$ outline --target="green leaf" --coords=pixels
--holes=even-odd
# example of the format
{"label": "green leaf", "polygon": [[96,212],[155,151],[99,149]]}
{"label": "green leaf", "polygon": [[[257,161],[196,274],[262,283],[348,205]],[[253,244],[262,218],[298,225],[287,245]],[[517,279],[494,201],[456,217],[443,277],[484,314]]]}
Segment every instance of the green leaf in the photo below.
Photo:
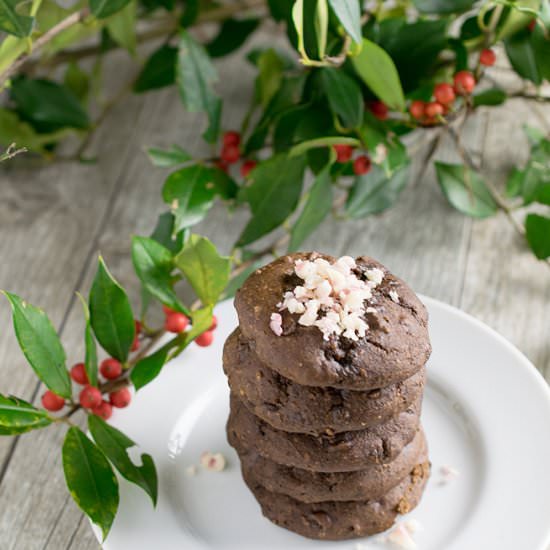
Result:
{"label": "green leaf", "polygon": [[89,127],[90,123],[87,113],[83,109],[79,101],[69,89],[55,82],[44,79],[32,79],[25,77],[14,78],[10,90],[10,96],[14,103],[17,111],[22,119],[30,123],[37,131],[47,133],[67,127],[85,129]]}
{"label": "green leaf", "polygon": [[[544,29],[538,24],[533,31],[531,37],[531,42],[534,52],[538,69],[542,79],[546,80],[550,80],[550,39],[546,37],[550,34],[550,24]],[[550,7],[548,9],[550,12]]]}
{"label": "green leaf", "polygon": [[506,101],[507,97],[506,92],[498,88],[492,88],[473,95],[472,97],[474,106],[480,106],[484,105],[489,106],[495,106],[500,105]]}
{"label": "green leaf", "polygon": [[249,275],[261,266],[261,261],[256,261],[246,268],[241,271],[236,275],[230,279],[225,289],[220,298],[220,301],[222,301],[233,297],[238,289],[240,288]]}
{"label": "green leaf", "polygon": [[24,3],[20,0],[0,0],[0,30],[17,37],[25,37],[30,35],[32,31],[35,18],[19,14],[16,9],[17,5]]}
{"label": "green leaf", "polygon": [[343,125],[347,128],[354,128],[360,125],[363,121],[364,107],[364,102],[362,93],[359,85],[354,79],[339,69],[323,69],[321,73],[321,81],[332,111],[341,118]]}
{"label": "green leaf", "polygon": [[118,44],[134,55],[136,48],[136,14],[137,8],[135,0],[131,0],[123,9],[119,11],[107,20],[107,28],[112,39]]}
{"label": "green leaf", "polygon": [[136,466],[129,457],[127,450],[137,444],[120,431],[106,423],[103,419],[95,415],[88,415],[88,428],[96,444],[99,448],[125,479],[141,487],[150,497],[154,505],[156,505],[158,493],[158,482],[156,470],[152,457],[146,453],[141,455],[141,466]]}
{"label": "green leaf", "polygon": [[525,176],[525,171],[521,170],[516,167],[514,167],[508,177],[506,185],[506,196],[510,198],[521,196],[522,192],[523,183]]}
{"label": "green leaf", "polygon": [[63,465],[66,482],[72,497],[81,509],[94,523],[100,527],[105,538],[110,530],[118,508],[119,498],[118,481],[111,466],[104,455],[92,441],[77,427],[70,427],[65,438],[62,451]]}
{"label": "green leaf", "polygon": [[104,262],[100,256],[97,270],[90,293],[89,302],[91,325],[98,341],[105,350],[113,357],[122,362],[127,360],[129,351],[135,337],[135,324],[131,306],[125,291],[112,276]]}
{"label": "green leaf", "polygon": [[256,85],[259,99],[262,105],[265,109],[275,94],[280,88],[283,76],[283,70],[284,64],[275,50],[270,48],[264,51],[260,56],[258,60],[258,66],[259,72]]}
{"label": "green leaf", "polygon": [[132,259],[136,274],[148,292],[170,308],[187,314],[189,313],[179,300],[173,288],[172,279],[172,272],[174,268],[174,264],[172,254],[169,250],[155,240],[150,238],[135,236],[132,240]]}
{"label": "green leaf", "polygon": [[473,7],[475,0],[455,0],[451,2],[447,0],[413,0],[415,7],[421,12],[428,14],[440,14],[457,13],[467,11]]}
{"label": "green leaf", "polygon": [[75,61],[68,64],[64,77],[64,84],[74,95],[81,102],[85,102],[90,89],[90,79],[87,73],[81,69]]}
{"label": "green leaf", "polygon": [[477,173],[473,172],[463,165],[455,165],[436,162],[435,165],[439,184],[444,194],[451,205],[462,213],[473,217],[484,218],[494,215],[497,211],[497,206],[492,197],[483,180]]}
{"label": "green leaf", "polygon": [[42,310],[22,300],[19,296],[3,291],[11,305],[14,329],[19,344],[23,353],[38,377],[51,391],[65,398],[71,398],[71,382],[65,365],[66,357],[60,340],[50,320]]}
{"label": "green leaf", "polygon": [[221,112],[221,101],[212,89],[212,85],[218,80],[217,73],[205,49],[183,29],[180,33],[180,40],[177,65],[177,81],[183,103],[190,112],[206,112],[209,120],[209,127],[203,137],[210,143],[215,142],[219,133],[219,128]]}
{"label": "green leaf", "polygon": [[198,297],[204,306],[211,306],[215,304],[228,282],[231,263],[230,259],[219,254],[215,246],[205,237],[193,234],[189,238],[181,252],[175,257],[175,264],[186,277]]}
{"label": "green leaf", "polygon": [[130,377],[132,383],[137,391],[155,379],[160,373],[166,361],[169,349],[164,346],[150,355],[140,360],[134,367],[131,372]]}
{"label": "green leaf", "polygon": [[186,151],[177,145],[174,145],[169,149],[151,148],[147,149],[147,153],[153,165],[157,167],[166,168],[173,167],[187,162],[192,159],[192,156]]}
{"label": "green leaf", "polygon": [[330,175],[330,165],[327,165],[317,176],[310,190],[307,201],[300,215],[292,229],[289,247],[289,252],[297,251],[304,241],[321,223],[330,212],[332,205],[332,185]]}
{"label": "green leaf", "polygon": [[507,54],[513,68],[520,76],[529,80],[538,85],[543,81],[540,74],[536,56],[531,41],[531,34],[529,30],[524,29],[513,36],[508,38],[504,41]]}
{"label": "green leaf", "polygon": [[289,157],[294,157],[299,156],[312,149],[323,147],[329,147],[340,144],[350,145],[357,148],[362,143],[358,140],[359,139],[339,136],[335,136],[333,137],[325,137],[308,140],[298,144],[291,149],[289,153]]}
{"label": "green leaf", "polygon": [[151,238],[158,242],[174,254],[181,250],[185,237],[186,230],[174,233],[174,226],[175,218],[171,212],[165,212],[158,217],[156,226],[151,235]]}
{"label": "green leaf", "polygon": [[322,59],[325,57],[327,42],[328,27],[329,17],[327,0],[316,0],[316,6],[314,23],[315,29],[315,33],[317,40],[317,50],[319,58]]}
{"label": "green leaf", "polygon": [[409,174],[409,161],[398,167],[389,175],[379,166],[373,166],[370,172],[364,175],[358,176],[356,178],[346,204],[346,215],[355,219],[382,212],[394,204],[407,183]]}
{"label": "green leaf", "polygon": [[357,43],[361,43],[362,39],[361,24],[361,17],[360,6],[358,0],[329,0],[330,7],[346,31],[353,39]]}
{"label": "green leaf", "polygon": [[550,257],[550,218],[535,214],[527,214],[525,225],[526,231],[526,237],[530,247],[538,259],[546,259]]}
{"label": "green leaf", "polygon": [[163,45],[150,55],[133,86],[134,92],[139,93],[168,86],[174,84],[176,80],[176,67],[178,55],[178,49],[168,45]]}
{"label": "green leaf", "polygon": [[175,218],[174,233],[184,228],[195,225],[203,219],[213,204],[216,193],[215,176],[213,169],[200,165],[195,165],[183,168],[169,175],[165,182],[162,193],[164,201],[170,206]]}
{"label": "green leaf", "polygon": [[97,387],[98,385],[98,364],[96,344],[90,321],[90,315],[88,305],[83,297],[80,293],[76,293],[81,302],[83,309],[86,323],[84,336],[85,342],[85,370],[89,381],[92,386]]}
{"label": "green leaf", "polygon": [[256,29],[259,23],[259,19],[255,18],[241,19],[234,19],[230,18],[224,20],[217,35],[211,42],[206,45],[206,49],[209,55],[214,58],[224,56],[236,50],[243,45],[248,38]]}
{"label": "green leaf", "polygon": [[52,421],[46,411],[34,407],[30,404],[23,400],[12,396],[4,396],[0,393],[0,435],[14,435],[23,433],[50,425]]}
{"label": "green leaf", "polygon": [[398,73],[394,63],[391,58],[381,47],[367,39],[363,39],[363,46],[359,54],[351,59],[357,73],[376,96],[392,109],[401,111],[405,111],[405,100]]}
{"label": "green leaf", "polygon": [[544,202],[544,195],[547,195],[547,190],[550,185],[550,141],[543,138],[538,143],[534,142],[531,149],[531,155],[527,164],[524,170],[524,176],[521,185],[521,194],[525,205],[529,204],[536,201]]}
{"label": "green leaf", "polygon": [[180,19],[180,25],[182,28],[186,28],[192,25],[196,20],[200,12],[200,0],[185,0],[185,8],[183,13]]}
{"label": "green leaf", "polygon": [[107,18],[108,17],[123,9],[131,0],[89,0],[90,9],[93,15],[99,19]]}
{"label": "green leaf", "polygon": [[267,234],[284,222],[296,207],[302,189],[305,166],[305,155],[290,157],[284,154],[278,154],[265,161],[259,163],[249,177],[250,185],[244,189],[246,200],[249,204],[252,211],[252,217],[239,238],[238,246],[246,245]]}

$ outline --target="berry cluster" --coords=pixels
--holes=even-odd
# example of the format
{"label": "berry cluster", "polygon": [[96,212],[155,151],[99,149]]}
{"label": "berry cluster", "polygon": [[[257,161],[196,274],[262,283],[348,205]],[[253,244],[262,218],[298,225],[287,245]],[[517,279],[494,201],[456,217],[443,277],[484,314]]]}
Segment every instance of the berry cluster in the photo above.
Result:
{"label": "berry cluster", "polygon": [[[222,141],[222,147],[219,160],[216,162],[216,166],[225,172],[229,171],[229,166],[238,162],[241,156],[241,152],[240,147],[241,137],[239,133],[235,131],[228,131],[224,133]],[[241,164],[240,171],[242,177],[246,178],[252,169],[254,169],[257,164],[256,160],[248,159]]]}
{"label": "berry cluster", "polygon": [[[332,146],[336,154],[336,160],[340,163],[346,163],[350,161],[353,155],[354,148],[351,145],[340,144]],[[355,158],[353,162],[353,172],[357,175],[362,175],[368,173],[371,168],[371,160],[368,156],[363,154]]]}
{"label": "berry cluster", "polygon": [[[163,310],[165,314],[165,320],[164,327],[166,331],[177,334],[184,332],[189,325],[189,318],[184,314],[163,305]],[[213,333],[217,326],[217,319],[214,314],[212,324],[209,329],[195,338],[194,342],[201,347],[206,347],[212,344],[214,337]]]}

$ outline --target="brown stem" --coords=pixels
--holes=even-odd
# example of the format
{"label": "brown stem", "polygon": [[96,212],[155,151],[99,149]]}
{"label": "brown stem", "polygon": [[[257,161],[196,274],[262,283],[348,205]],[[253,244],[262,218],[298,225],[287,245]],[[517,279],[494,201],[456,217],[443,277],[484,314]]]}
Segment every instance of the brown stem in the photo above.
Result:
{"label": "brown stem", "polygon": [[17,73],[18,70],[23,67],[33,53],[39,51],[54,38],[62,32],[71,27],[79,23],[89,16],[90,10],[86,7],[70,15],[61,21],[33,42],[31,53],[25,53],[15,60],[0,76],[0,90],[10,77]]}

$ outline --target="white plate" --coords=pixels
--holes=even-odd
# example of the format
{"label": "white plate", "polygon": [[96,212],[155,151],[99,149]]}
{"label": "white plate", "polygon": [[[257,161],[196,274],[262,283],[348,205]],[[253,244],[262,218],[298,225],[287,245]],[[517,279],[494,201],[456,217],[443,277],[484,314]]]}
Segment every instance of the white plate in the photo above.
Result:
{"label": "white plate", "polygon": [[[425,528],[415,536],[419,550],[545,550],[550,540],[550,392],[543,378],[523,355],[490,328],[458,310],[432,299],[422,298],[429,309],[433,353],[428,366],[429,378],[422,417],[429,442],[433,473],[420,506],[410,514]],[[218,306],[219,325],[214,346],[204,349],[193,345],[183,355],[166,366],[161,376],[137,394],[129,409],[117,412],[112,421],[153,455],[159,472],[159,503],[155,511],[142,491],[126,482],[121,482],[121,506],[105,546],[105,550],[294,549],[308,548],[381,550],[385,547],[378,538],[333,543],[309,540],[277,527],[262,517],[259,507],[241,480],[236,453],[226,444],[225,424],[228,413],[228,391],[221,365],[222,343],[236,325],[236,316],[230,301]],[[199,469],[194,477],[185,472],[188,466],[198,463],[202,451],[220,451],[228,458],[228,468],[220,474]],[[440,468],[446,464],[456,469],[460,476],[442,486]]]}

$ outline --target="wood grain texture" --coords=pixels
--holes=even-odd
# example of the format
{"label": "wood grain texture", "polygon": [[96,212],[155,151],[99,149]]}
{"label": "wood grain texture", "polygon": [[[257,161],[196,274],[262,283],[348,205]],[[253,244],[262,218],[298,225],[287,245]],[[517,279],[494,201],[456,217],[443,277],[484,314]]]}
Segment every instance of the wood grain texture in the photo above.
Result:
{"label": "wood grain texture", "polygon": [[[197,155],[210,156],[211,152],[197,136],[205,118],[184,112],[175,89],[132,98],[115,109],[92,143],[101,160],[96,165],[62,164],[31,172],[14,171],[3,175],[0,192],[0,256],[0,286],[23,294],[28,300],[45,308],[61,331],[71,362],[82,358],[82,315],[72,296],[74,289],[88,290],[95,268],[95,260],[100,250],[117,278],[128,288],[136,306],[138,286],[131,267],[129,248],[131,234],[148,234],[162,208],[160,189],[166,172],[152,167],[143,152],[143,146],[168,146],[175,142]],[[466,309],[510,338],[543,372],[550,373],[550,349],[546,329],[550,321],[550,276],[543,265],[536,262],[502,216],[475,222],[452,210],[440,193],[428,154],[430,146],[425,135],[418,144],[410,183],[394,208],[379,216],[346,223],[329,219],[302,247],[338,254],[372,254],[409,282],[415,290]],[[16,439],[0,438],[0,538],[0,550],[91,550],[99,547],[88,524],[65,490],[59,450],[64,431],[51,428]],[[469,121],[463,139],[476,154],[484,154],[486,172],[502,184],[505,169],[526,157],[518,120],[535,115],[517,103],[511,108],[485,112]],[[252,68],[237,54],[219,64],[225,99],[224,128],[237,128],[251,95]],[[23,360],[11,330],[0,331],[0,377],[3,392],[12,392],[29,399],[36,398],[36,379]],[[246,220],[245,211],[229,214],[219,205],[197,230],[210,236],[227,253]],[[449,142],[443,139],[435,158],[459,162]],[[8,325],[8,307],[0,308],[0,326]],[[484,132],[489,116],[489,133]]]}

